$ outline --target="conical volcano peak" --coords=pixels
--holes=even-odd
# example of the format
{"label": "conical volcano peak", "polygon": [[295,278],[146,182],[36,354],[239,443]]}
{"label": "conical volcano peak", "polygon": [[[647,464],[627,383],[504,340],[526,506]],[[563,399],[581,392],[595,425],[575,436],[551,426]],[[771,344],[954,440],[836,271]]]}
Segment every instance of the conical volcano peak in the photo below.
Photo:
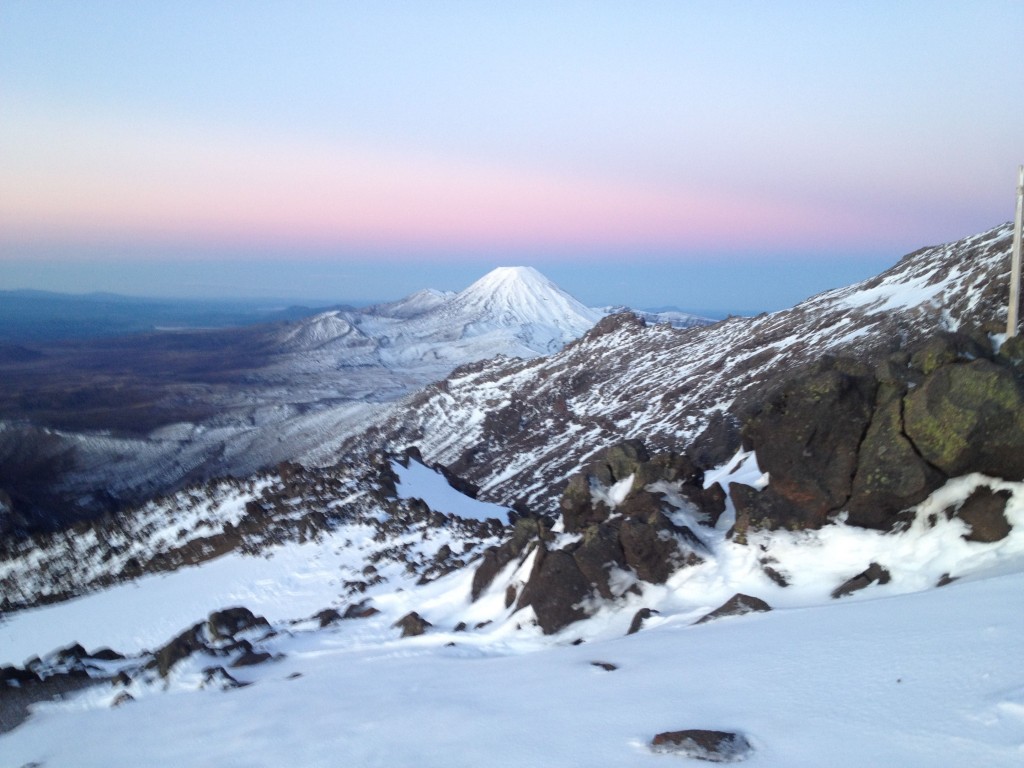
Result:
{"label": "conical volcano peak", "polygon": [[523,266],[497,267],[472,284],[462,294],[504,292],[522,290],[534,292],[549,292],[563,293],[554,283],[533,267]]}
{"label": "conical volcano peak", "polygon": [[460,314],[477,324],[494,324],[504,326],[535,324],[558,329],[558,336],[566,335],[563,342],[580,335],[587,330],[601,317],[600,313],[585,306],[531,266],[497,267],[454,297],[452,304]]}

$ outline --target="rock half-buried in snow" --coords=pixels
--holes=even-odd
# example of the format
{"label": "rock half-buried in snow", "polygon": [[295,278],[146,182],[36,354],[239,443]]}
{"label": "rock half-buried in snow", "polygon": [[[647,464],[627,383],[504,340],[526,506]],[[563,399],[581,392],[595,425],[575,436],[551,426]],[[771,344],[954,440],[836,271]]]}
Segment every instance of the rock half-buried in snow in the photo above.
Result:
{"label": "rock half-buried in snow", "polygon": [[651,744],[652,751],[679,754],[683,756],[710,762],[726,763],[745,760],[754,750],[744,734],[712,730],[691,729],[661,733],[655,736]]}

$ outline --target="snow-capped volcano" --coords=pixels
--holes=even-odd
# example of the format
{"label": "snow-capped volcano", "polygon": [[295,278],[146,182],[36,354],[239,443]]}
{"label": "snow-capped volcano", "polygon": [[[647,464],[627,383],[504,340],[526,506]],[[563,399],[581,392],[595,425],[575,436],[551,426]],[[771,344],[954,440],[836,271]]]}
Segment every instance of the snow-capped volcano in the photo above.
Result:
{"label": "snow-capped volcano", "polygon": [[525,326],[550,329],[552,341],[560,341],[556,348],[586,332],[601,318],[603,313],[585,306],[532,267],[497,267],[454,297],[437,311],[464,324],[463,337],[499,328],[511,328]]}
{"label": "snow-capped volcano", "polygon": [[[553,353],[589,330],[605,313],[586,307],[532,267],[503,267],[493,270],[459,293],[423,290],[399,301],[348,312],[335,311],[304,320],[284,335],[285,349],[312,353],[297,362],[301,368],[334,369],[351,365],[350,356],[358,356],[358,365],[377,364],[389,369],[428,369],[426,380],[439,378],[456,366],[499,355],[527,358]],[[372,350],[372,361],[365,356]]]}

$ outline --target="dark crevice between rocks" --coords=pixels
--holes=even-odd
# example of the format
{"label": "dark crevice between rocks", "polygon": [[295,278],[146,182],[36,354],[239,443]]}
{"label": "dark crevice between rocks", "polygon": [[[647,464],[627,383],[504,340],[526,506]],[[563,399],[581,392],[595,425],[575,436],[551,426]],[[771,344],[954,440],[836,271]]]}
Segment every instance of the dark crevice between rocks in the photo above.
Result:
{"label": "dark crevice between rocks", "polygon": [[899,398],[899,433],[907,442],[912,451],[921,461],[926,466],[940,476],[945,477],[945,473],[938,467],[927,459],[927,458],[907,433],[905,426],[906,393]]}

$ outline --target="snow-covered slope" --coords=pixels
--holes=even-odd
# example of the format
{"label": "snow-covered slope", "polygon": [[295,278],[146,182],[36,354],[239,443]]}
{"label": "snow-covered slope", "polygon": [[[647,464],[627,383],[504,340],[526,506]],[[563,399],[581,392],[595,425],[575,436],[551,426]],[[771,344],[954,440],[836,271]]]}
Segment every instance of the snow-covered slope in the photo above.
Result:
{"label": "snow-covered slope", "polygon": [[[1024,583],[1024,486],[973,476],[955,479],[918,508],[914,523],[896,535],[837,526],[805,533],[764,532],[744,545],[725,537],[728,515],[714,529],[700,528],[709,549],[703,563],[681,570],[663,586],[638,582],[618,600],[600,605],[592,617],[547,637],[531,624],[531,608],[514,611],[504,595],[531,571],[530,559],[511,564],[474,603],[469,600],[473,568],[430,569],[459,551],[466,560],[489,542],[476,522],[440,517],[411,500],[421,496],[445,505],[418,469],[399,473],[398,495],[410,500],[386,503],[376,490],[344,473],[320,479],[321,501],[311,491],[314,475],[268,478],[253,486],[220,490],[220,503],[203,509],[197,532],[243,529],[252,504],[278,494],[281,521],[309,519],[253,548],[95,592],[79,599],[16,613],[0,626],[0,663],[26,664],[56,682],[62,669],[83,669],[99,683],[55,702],[34,704],[30,720],[0,738],[0,755],[13,766],[200,765],[361,765],[654,766],[664,759],[648,746],[658,732],[692,728],[738,731],[753,745],[750,766],[1018,766],[1024,741],[1024,675],[1018,662],[1024,619],[1014,607]],[[982,483],[994,483],[1012,495],[1005,511],[1014,531],[1000,543],[967,542],[962,521],[929,519]],[[759,597],[775,609],[699,624],[695,622],[736,592]],[[270,623],[212,635],[207,613],[243,605]],[[876,561],[891,569],[891,580],[836,600],[829,591]],[[47,653],[79,641],[88,652],[111,647],[127,658]],[[398,622],[414,611],[428,623],[423,634],[404,637]],[[791,579],[788,587],[771,580],[758,565],[767,556]],[[640,632],[625,636],[640,608],[649,610]],[[325,501],[334,517],[313,524]],[[740,480],[734,462],[720,471]],[[956,581],[935,589],[941,574]]]}

